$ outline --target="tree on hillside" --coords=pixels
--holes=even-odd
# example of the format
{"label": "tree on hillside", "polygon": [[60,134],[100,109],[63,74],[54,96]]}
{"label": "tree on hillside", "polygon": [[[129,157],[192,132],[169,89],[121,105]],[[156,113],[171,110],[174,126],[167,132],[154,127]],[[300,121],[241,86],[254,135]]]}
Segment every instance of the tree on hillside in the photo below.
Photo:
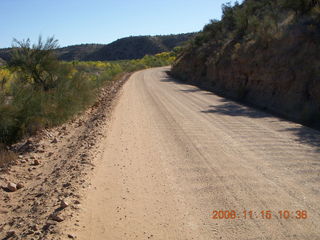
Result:
{"label": "tree on hillside", "polygon": [[315,7],[320,5],[320,1],[318,0],[282,0],[281,4],[283,8],[288,9],[295,11],[296,15],[302,15],[306,14],[312,10]]}
{"label": "tree on hillside", "polygon": [[36,44],[31,45],[30,39],[19,41],[14,38],[13,46],[13,50],[11,55],[11,59],[8,65],[12,69],[20,74],[20,80],[29,83],[41,88],[45,91],[55,87],[55,84],[58,78],[59,66],[60,65],[58,60],[54,53],[54,49],[58,48],[58,41],[51,37],[44,42],[40,36]]}
{"label": "tree on hillside", "polygon": [[239,4],[236,2],[235,6],[232,6],[230,2],[227,3],[222,5],[222,13],[223,11],[222,20],[224,25],[227,31],[232,31],[235,29],[236,23],[235,17],[234,15],[234,11]]}

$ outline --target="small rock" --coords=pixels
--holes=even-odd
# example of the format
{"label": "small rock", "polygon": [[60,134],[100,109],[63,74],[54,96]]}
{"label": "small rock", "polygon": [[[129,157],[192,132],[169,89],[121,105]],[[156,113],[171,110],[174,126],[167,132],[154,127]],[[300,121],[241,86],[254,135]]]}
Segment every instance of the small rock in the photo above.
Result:
{"label": "small rock", "polygon": [[41,192],[35,195],[36,199],[37,198],[41,197],[45,195],[43,192]]}
{"label": "small rock", "polygon": [[64,200],[63,199],[60,203],[60,207],[63,209],[69,206],[69,204]]}
{"label": "small rock", "polygon": [[17,189],[17,185],[15,183],[9,182],[7,185],[7,189],[11,192],[15,192]]}
{"label": "small rock", "polygon": [[66,235],[69,237],[67,238],[74,239],[75,239],[75,236],[71,234]]}
{"label": "small rock", "polygon": [[50,226],[51,225],[56,225],[57,224],[56,221],[51,220],[47,220],[46,225]]}
{"label": "small rock", "polygon": [[35,159],[33,164],[36,165],[34,166],[40,165],[40,161],[36,159]]}
{"label": "small rock", "polygon": [[24,184],[20,182],[16,185],[17,190],[18,189],[24,188]]}
{"label": "small rock", "polygon": [[50,142],[53,143],[58,143],[58,142],[57,138],[55,138]]}
{"label": "small rock", "polygon": [[61,222],[65,220],[60,216],[56,214],[52,214],[51,217],[51,219],[57,222]]}
{"label": "small rock", "polygon": [[66,183],[62,185],[65,189],[66,188],[72,185],[70,183]]}
{"label": "small rock", "polygon": [[22,163],[26,163],[28,161],[24,160],[19,161]]}
{"label": "small rock", "polygon": [[46,231],[49,230],[50,226],[52,226],[56,225],[56,222],[52,220],[48,220],[45,225],[44,225],[42,229]]}
{"label": "small rock", "polygon": [[16,235],[15,231],[11,230],[7,232],[6,238],[8,238],[12,237]]}
{"label": "small rock", "polygon": [[25,232],[26,235],[30,235],[34,234],[34,231],[30,229]]}
{"label": "small rock", "polygon": [[6,209],[0,208],[0,214],[6,214],[10,212]]}
{"label": "small rock", "polygon": [[19,155],[18,158],[21,159],[23,158],[23,155]]}
{"label": "small rock", "polygon": [[38,226],[36,225],[32,225],[30,228],[31,230],[36,231],[38,230]]}

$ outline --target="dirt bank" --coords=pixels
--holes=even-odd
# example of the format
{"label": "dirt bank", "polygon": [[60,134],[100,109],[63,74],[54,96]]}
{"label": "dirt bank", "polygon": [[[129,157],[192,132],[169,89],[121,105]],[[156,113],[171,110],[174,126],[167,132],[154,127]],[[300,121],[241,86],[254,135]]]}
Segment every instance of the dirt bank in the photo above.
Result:
{"label": "dirt bank", "polygon": [[[36,136],[12,146],[19,155],[16,163],[7,172],[0,172],[0,215],[0,239],[67,239],[67,233],[61,232],[59,222],[72,218],[76,213],[81,203],[80,190],[88,187],[87,175],[93,167],[92,159],[100,154],[99,145],[103,137],[103,130],[106,126],[113,101],[117,93],[129,76],[128,74],[104,87],[96,104],[74,120],[59,127],[44,131]],[[24,187],[14,192],[8,191],[7,186],[8,181],[15,184],[21,183]],[[62,201],[66,202],[69,206],[61,206]]]}

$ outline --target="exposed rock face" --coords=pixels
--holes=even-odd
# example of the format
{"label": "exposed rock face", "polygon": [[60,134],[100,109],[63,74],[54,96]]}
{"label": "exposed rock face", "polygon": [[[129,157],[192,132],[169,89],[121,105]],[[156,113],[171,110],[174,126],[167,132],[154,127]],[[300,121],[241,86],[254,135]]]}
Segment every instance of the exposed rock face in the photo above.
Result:
{"label": "exposed rock face", "polygon": [[172,68],[172,75],[184,81],[192,83],[217,93],[221,95],[245,102],[274,112],[295,121],[320,128],[320,28],[307,30],[306,27],[301,24],[293,27],[280,38],[271,41],[263,46],[261,43],[250,41],[244,41],[238,42],[235,40],[231,41],[221,48],[213,46],[209,46],[194,48],[184,53]]}

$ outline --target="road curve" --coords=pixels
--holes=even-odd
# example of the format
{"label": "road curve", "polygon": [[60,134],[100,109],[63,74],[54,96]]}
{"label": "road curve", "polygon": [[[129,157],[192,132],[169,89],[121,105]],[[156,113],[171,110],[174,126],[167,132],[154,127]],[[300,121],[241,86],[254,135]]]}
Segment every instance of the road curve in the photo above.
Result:
{"label": "road curve", "polygon": [[[168,77],[166,72],[170,68],[155,68],[134,73],[125,85],[115,109],[106,134],[103,157],[95,161],[96,167],[91,182],[92,186],[86,193],[79,224],[84,227],[77,233],[78,239],[94,240],[121,239],[233,239],[241,240],[257,239],[304,239],[313,240],[320,239],[320,138],[319,132],[236,103],[190,85],[182,84]],[[236,219],[212,219],[213,210],[236,211]],[[271,211],[271,219],[264,214],[260,211]],[[289,210],[281,219],[279,211]],[[246,210],[247,218],[243,215]]]}

